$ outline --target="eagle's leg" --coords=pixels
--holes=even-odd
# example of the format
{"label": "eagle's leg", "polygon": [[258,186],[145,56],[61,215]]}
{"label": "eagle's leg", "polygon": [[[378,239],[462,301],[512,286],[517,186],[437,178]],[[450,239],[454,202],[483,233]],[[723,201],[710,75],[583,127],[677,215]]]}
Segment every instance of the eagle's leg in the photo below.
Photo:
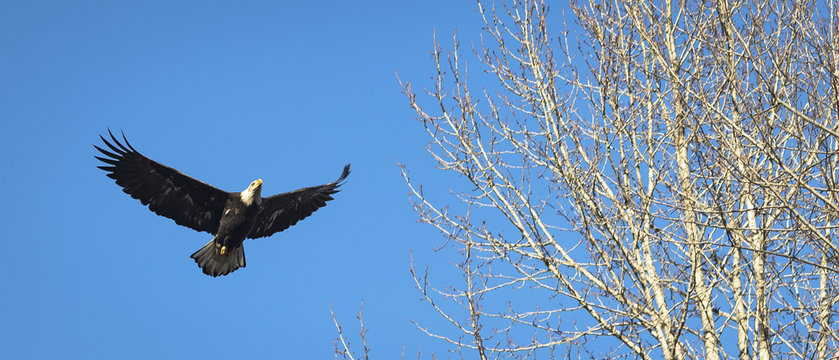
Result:
{"label": "eagle's leg", "polygon": [[227,251],[227,247],[226,246],[222,246],[220,249],[219,254],[223,256],[224,255],[225,255]]}

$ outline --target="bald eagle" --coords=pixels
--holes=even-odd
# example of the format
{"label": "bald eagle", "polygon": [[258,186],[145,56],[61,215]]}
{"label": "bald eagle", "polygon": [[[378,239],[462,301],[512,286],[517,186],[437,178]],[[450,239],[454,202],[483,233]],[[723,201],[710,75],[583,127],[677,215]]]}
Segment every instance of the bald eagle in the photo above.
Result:
{"label": "bald eagle", "polygon": [[109,129],[110,142],[100,134],[101,139],[110,151],[95,145],[93,146],[107,157],[94,156],[108,165],[98,166],[128,194],[157,214],[174,220],[177,224],[196,230],[210,233],[215,237],[191,256],[205,274],[215,277],[228,274],[246,265],[242,242],[247,238],[253,239],[270,236],[295,224],[325,205],[350,173],[350,164],[345,166],[341,175],[336,181],[322,185],[304,188],[265,198],[261,197],[262,180],[258,179],[250,183],[244,191],[230,193],[190,177],[174,169],[147,158],[132,147],[123,133],[123,145]]}

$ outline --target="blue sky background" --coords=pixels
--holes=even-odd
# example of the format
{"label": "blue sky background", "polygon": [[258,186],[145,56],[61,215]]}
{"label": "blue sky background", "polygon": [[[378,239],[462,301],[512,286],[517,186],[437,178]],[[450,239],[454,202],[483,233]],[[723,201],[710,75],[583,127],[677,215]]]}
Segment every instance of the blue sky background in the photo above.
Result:
{"label": "blue sky background", "polygon": [[[347,331],[356,339],[358,308],[362,300],[374,358],[398,358],[404,348],[409,359],[419,351],[446,359],[448,346],[421,334],[409,320],[413,318],[439,331],[448,328],[419,297],[408,272],[412,252],[419,268],[430,264],[439,283],[452,274],[450,260],[432,252],[444,242],[432,228],[418,224],[396,162],[406,163],[416,181],[443,191],[455,177],[440,175],[424,149],[428,140],[401,92],[394,71],[420,89],[427,85],[433,69],[429,54],[434,28],[447,48],[456,27],[466,50],[478,41],[480,22],[474,1],[238,2],[226,1],[30,1],[4,2],[0,16],[0,149],[4,274],[0,281],[0,348],[8,359],[101,358],[332,358],[335,332],[329,312],[331,305]],[[92,145],[107,128],[124,131],[133,145],[147,156],[228,191],[241,191],[254,179],[263,178],[265,196],[335,180],[345,163],[352,163],[353,172],[335,201],[294,227],[271,238],[245,242],[248,266],[224,278],[204,276],[188,256],[211,238],[156,215],[123,193],[99,168]]]}

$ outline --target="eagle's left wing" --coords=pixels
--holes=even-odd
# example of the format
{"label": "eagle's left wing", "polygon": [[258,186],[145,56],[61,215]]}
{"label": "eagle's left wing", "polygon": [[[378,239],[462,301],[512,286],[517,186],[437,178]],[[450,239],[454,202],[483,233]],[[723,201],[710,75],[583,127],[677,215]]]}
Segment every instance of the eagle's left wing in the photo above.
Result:
{"label": "eagle's left wing", "polygon": [[123,135],[124,145],[108,130],[113,144],[100,135],[101,139],[111,151],[105,150],[95,145],[93,146],[107,157],[94,157],[108,165],[98,167],[108,172],[107,176],[113,179],[127,194],[140,201],[156,214],[172,219],[178,224],[196,230],[214,234],[218,229],[220,221],[229,193],[190,177],[174,169],[147,158],[134,149]]}
{"label": "eagle's left wing", "polygon": [[331,195],[337,193],[337,189],[350,173],[350,165],[347,164],[338,180],[327,184],[305,188],[264,198],[254,226],[248,237],[253,238],[266,237],[284,230],[310,215],[321,207],[325,206],[326,202],[333,199]]}

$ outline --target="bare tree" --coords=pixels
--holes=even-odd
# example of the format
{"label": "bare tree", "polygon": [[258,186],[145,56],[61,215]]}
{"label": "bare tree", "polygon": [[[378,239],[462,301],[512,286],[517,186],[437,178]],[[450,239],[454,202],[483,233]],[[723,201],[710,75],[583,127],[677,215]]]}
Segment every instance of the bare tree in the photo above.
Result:
{"label": "bare tree", "polygon": [[359,356],[353,353],[351,349],[350,342],[344,335],[343,330],[336,318],[334,312],[330,308],[330,314],[337,331],[337,336],[334,345],[335,360],[339,359],[346,360],[353,360],[360,359],[369,360],[369,354],[371,349],[368,347],[366,337],[367,330],[364,325],[363,318],[363,301],[362,301],[357,318],[359,322],[359,337],[362,343],[362,356]]}
{"label": "bare tree", "polygon": [[417,322],[422,331],[450,343],[453,350],[469,358],[708,358],[768,359],[772,357],[825,359],[839,356],[836,318],[839,203],[836,180],[839,176],[839,14],[836,2],[622,1],[572,2],[572,14],[550,14],[546,1],[508,0],[500,4],[477,3],[485,25],[480,45],[472,52],[473,85],[457,38],[448,52],[434,44],[435,83],[418,96],[407,82],[403,88],[431,140],[429,151],[442,170],[462,175],[463,184],[453,184],[452,202],[429,195],[403,171],[422,222],[438,228],[450,244],[440,253],[457,256],[464,283],[430,285],[426,273],[412,270],[418,290],[451,326],[431,328]]}

